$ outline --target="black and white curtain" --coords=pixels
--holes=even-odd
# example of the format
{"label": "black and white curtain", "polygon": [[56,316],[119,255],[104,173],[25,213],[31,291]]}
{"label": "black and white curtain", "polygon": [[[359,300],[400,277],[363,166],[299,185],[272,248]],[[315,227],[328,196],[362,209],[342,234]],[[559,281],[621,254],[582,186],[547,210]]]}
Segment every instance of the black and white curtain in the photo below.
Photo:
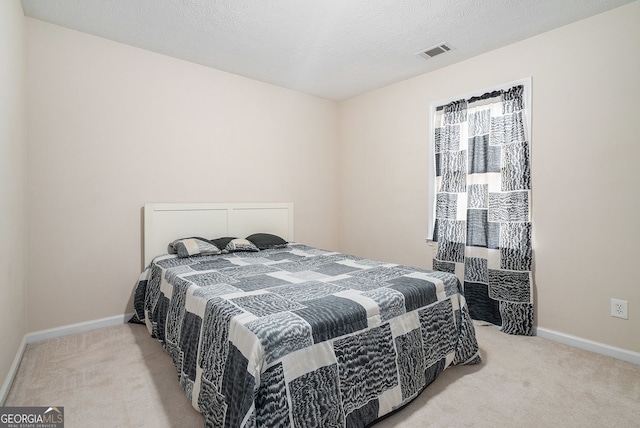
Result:
{"label": "black and white curtain", "polygon": [[436,109],[435,126],[435,147],[436,189],[434,239],[437,243],[437,251],[433,264],[434,270],[455,273],[464,284],[464,292],[472,318],[500,326],[503,331],[510,334],[533,335],[531,216],[531,193],[530,150],[524,114],[523,85],[518,85],[507,90],[497,91],[469,99],[455,101]]}

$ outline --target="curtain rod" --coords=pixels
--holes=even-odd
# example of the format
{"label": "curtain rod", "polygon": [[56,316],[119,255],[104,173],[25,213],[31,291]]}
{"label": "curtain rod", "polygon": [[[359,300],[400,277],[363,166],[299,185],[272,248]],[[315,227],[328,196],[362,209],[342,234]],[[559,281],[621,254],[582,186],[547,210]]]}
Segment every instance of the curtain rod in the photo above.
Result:
{"label": "curtain rod", "polygon": [[[498,97],[504,92],[523,85],[516,85],[511,88],[503,90],[497,90],[490,92],[485,93],[479,96],[473,96],[465,101],[469,104],[478,101],[485,100],[491,98]],[[446,105],[442,105],[435,108],[437,112],[443,110]]]}

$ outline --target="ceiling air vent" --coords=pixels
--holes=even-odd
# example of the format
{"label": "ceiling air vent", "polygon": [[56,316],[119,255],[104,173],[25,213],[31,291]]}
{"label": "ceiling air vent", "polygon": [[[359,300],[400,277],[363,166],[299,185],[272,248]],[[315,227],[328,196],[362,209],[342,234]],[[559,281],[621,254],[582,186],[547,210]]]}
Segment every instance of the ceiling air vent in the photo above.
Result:
{"label": "ceiling air vent", "polygon": [[422,58],[428,59],[432,58],[438,55],[446,52],[452,50],[451,46],[446,43],[441,43],[422,52],[418,53],[418,55],[424,57]]}

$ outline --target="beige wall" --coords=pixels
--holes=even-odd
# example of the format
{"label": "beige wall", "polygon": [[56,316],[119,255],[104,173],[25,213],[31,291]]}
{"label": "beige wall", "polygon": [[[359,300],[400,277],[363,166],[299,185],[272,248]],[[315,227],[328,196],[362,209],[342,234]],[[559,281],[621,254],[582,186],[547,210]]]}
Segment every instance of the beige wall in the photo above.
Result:
{"label": "beige wall", "polygon": [[[640,94],[640,1],[626,6],[431,73],[348,100],[340,104],[340,153],[339,234],[341,250],[367,256],[429,267],[430,251],[424,241],[428,222],[427,203],[429,120],[430,103],[525,77],[532,76],[532,136],[533,208],[537,325],[541,327],[638,352],[640,348],[640,285],[637,278],[637,266],[640,260],[640,223],[637,218],[640,209],[638,161],[640,157],[640,134],[637,128]],[[610,317],[611,297],[629,301],[629,321]]]}
{"label": "beige wall", "polygon": [[[640,205],[637,189],[640,181],[632,166],[640,154],[638,134],[632,125],[638,110],[640,63],[638,52],[640,1],[621,8],[431,73],[337,104],[26,18],[27,54],[27,185],[29,274],[28,272],[28,332],[130,312],[131,293],[141,267],[141,207],[145,202],[294,201],[296,213],[295,239],[319,246],[429,268],[431,253],[425,241],[428,220],[427,205],[429,103],[529,76],[533,78],[533,189],[537,323],[541,327],[640,352],[640,289],[633,275],[640,227],[633,217]],[[629,300],[630,320],[624,321],[609,317],[609,298]],[[0,86],[16,77],[6,78],[0,73]],[[11,200],[20,201],[20,187]]]}
{"label": "beige wall", "polygon": [[336,248],[337,111],[335,103],[55,26],[26,18],[27,49],[28,191],[28,250],[30,259],[28,300],[29,332],[131,312],[131,295],[141,268],[141,207],[148,202],[295,202],[295,239],[326,248]]}
{"label": "beige wall", "polygon": [[22,8],[18,0],[0,1],[0,243],[0,322],[0,382],[5,380],[25,332],[25,297],[26,293],[25,268],[24,173],[25,157],[24,104],[23,98],[24,86],[24,21]]}

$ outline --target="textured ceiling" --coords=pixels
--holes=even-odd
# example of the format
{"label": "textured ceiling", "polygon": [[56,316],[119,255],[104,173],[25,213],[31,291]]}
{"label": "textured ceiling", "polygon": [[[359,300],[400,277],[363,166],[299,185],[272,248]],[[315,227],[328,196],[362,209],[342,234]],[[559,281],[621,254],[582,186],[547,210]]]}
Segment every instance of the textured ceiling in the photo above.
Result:
{"label": "textured ceiling", "polygon": [[[21,0],[26,16],[123,43],[302,92],[334,100],[342,100],[399,81],[425,73],[631,2],[633,0]],[[453,47],[452,51],[427,60],[415,54],[445,41]]]}

